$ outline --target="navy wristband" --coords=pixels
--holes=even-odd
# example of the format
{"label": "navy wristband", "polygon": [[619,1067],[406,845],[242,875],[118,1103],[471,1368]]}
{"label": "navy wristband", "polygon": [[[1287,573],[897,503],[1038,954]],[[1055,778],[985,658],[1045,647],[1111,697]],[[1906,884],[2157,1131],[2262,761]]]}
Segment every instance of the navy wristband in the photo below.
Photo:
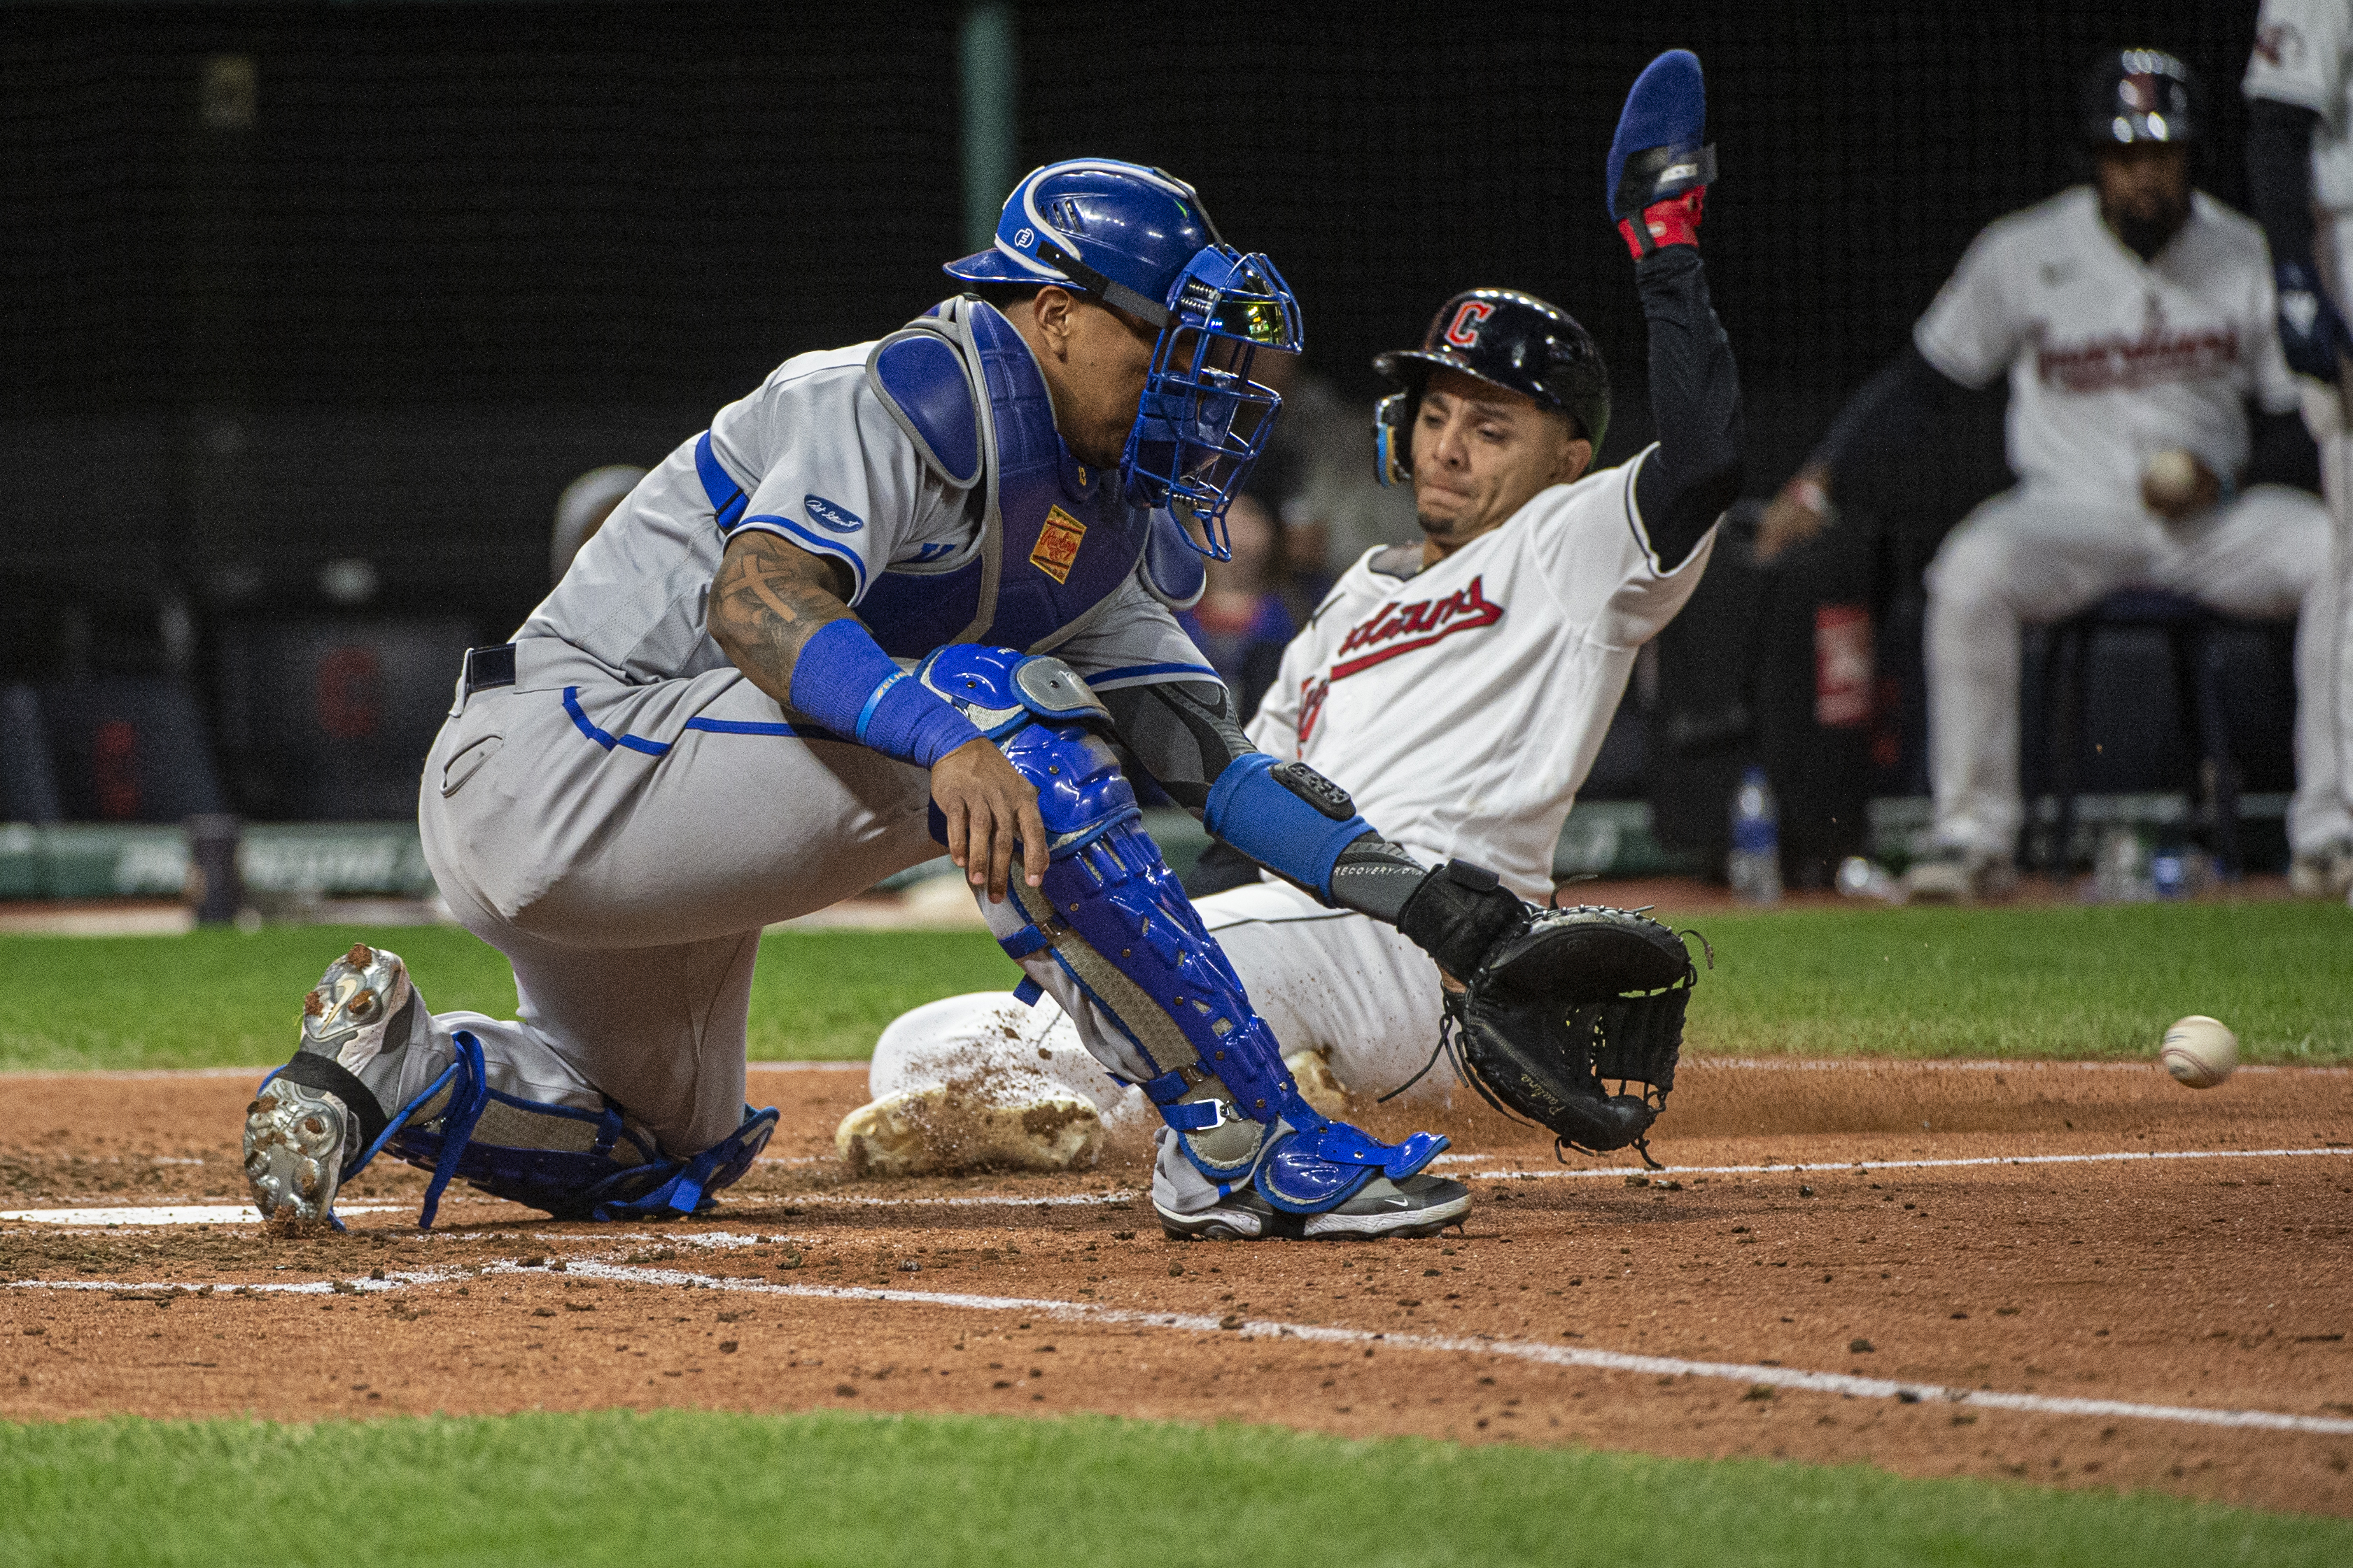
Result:
{"label": "navy wristband", "polygon": [[838,734],[852,737],[880,752],[928,768],[951,751],[981,736],[970,721],[909,676],[883,652],[864,626],[852,616],[823,626],[804,646],[795,664],[790,688],[792,706]]}

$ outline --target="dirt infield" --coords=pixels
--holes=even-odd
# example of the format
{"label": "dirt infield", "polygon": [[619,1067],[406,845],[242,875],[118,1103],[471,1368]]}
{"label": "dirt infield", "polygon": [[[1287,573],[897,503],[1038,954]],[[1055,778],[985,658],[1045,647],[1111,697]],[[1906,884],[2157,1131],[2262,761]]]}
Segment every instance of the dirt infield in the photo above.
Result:
{"label": "dirt infield", "polygon": [[[864,1069],[754,1070],[754,1098],[786,1112],[769,1155],[709,1219],[658,1226],[559,1225],[477,1194],[453,1194],[430,1237],[412,1229],[422,1174],[380,1166],[347,1190],[351,1235],[287,1241],[250,1225],[0,1221],[0,1419],[251,1413],[275,1418],[650,1405],[1115,1414],[1700,1455],[1759,1455],[2091,1487],[2144,1487],[2286,1510],[2353,1514],[2353,1071],[2252,1069],[2201,1095],[2137,1067],[1700,1064],[1690,1066],[1654,1150],[1673,1170],[1643,1177],[1630,1160],[1556,1164],[1543,1142],[1481,1109],[1438,1118],[1480,1200],[1461,1236],[1372,1244],[1172,1243],[1152,1219],[1136,1148],[1081,1176],[850,1182],[832,1155],[831,1128],[864,1094]],[[14,1210],[240,1202],[236,1130],[251,1082],[242,1076],[25,1077],[0,1081],[0,1207]]]}

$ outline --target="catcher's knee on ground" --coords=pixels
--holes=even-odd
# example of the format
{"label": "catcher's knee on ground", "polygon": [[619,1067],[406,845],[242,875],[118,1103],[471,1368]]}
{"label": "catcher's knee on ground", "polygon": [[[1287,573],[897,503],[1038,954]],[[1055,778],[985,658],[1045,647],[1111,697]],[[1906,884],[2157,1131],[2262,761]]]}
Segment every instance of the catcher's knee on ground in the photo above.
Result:
{"label": "catcher's knee on ground", "polygon": [[1050,852],[1039,889],[1013,879],[1005,903],[983,905],[1003,949],[1025,968],[1025,1000],[1048,992],[1081,1023],[1081,1035],[1115,1078],[1142,1086],[1173,1132],[1185,1161],[1205,1179],[1208,1202],[1247,1184],[1282,1212],[1315,1215],[1342,1205],[1377,1179],[1400,1180],[1418,1173],[1446,1143],[1423,1133],[1390,1146],[1323,1116],[1302,1097],[1273,1038],[1145,832],[1134,795],[1103,733],[1110,717],[1092,693],[1058,660],[962,646],[931,655],[916,670],[929,687],[965,712],[1038,790]]}
{"label": "catcher's knee on ground", "polygon": [[778,1112],[748,1108],[736,1132],[691,1157],[665,1156],[619,1107],[605,1100],[595,1111],[499,1090],[477,1036],[462,1028],[448,1037],[445,1059],[420,1089],[403,1098],[398,1090],[412,1053],[440,1049],[427,1013],[397,954],[360,944],[332,964],[306,1001],[301,1044],[290,1062],[265,1079],[248,1112],[244,1142],[248,1181],[265,1220],[332,1223],[334,1194],[382,1152],[431,1173],[419,1223],[429,1229],[448,1184],[458,1178],[484,1192],[573,1220],[691,1214],[711,1205],[711,1194],[738,1181],[772,1134]]}

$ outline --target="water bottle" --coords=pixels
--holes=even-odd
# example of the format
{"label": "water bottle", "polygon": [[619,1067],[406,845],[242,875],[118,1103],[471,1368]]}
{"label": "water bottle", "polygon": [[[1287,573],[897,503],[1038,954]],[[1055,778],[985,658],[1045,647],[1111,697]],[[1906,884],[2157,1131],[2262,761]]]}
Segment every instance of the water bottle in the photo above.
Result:
{"label": "water bottle", "polygon": [[1745,773],[1732,800],[1731,846],[1727,859],[1727,879],[1736,895],[1746,901],[1759,904],[1777,902],[1781,895],[1777,804],[1763,767],[1752,764]]}

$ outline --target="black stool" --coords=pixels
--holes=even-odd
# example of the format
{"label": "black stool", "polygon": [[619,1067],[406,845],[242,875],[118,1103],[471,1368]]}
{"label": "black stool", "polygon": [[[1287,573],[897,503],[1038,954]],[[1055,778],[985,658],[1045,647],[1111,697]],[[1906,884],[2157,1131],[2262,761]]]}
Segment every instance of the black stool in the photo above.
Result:
{"label": "black stool", "polygon": [[2114,594],[2073,617],[2046,626],[2043,696],[2048,721],[2044,741],[2049,789],[2057,801],[2057,820],[2038,863],[2049,873],[2063,873],[2075,826],[2078,780],[2084,742],[2084,708],[2091,645],[2096,634],[2105,630],[2155,629],[2167,638],[2181,729],[2194,747],[2197,777],[2193,792],[2211,829],[2211,848],[2220,878],[2236,881],[2243,870],[2239,841],[2240,778],[2230,750],[2214,650],[2214,636],[2229,623],[2228,618],[2187,597],[2164,591],[2135,589]]}

